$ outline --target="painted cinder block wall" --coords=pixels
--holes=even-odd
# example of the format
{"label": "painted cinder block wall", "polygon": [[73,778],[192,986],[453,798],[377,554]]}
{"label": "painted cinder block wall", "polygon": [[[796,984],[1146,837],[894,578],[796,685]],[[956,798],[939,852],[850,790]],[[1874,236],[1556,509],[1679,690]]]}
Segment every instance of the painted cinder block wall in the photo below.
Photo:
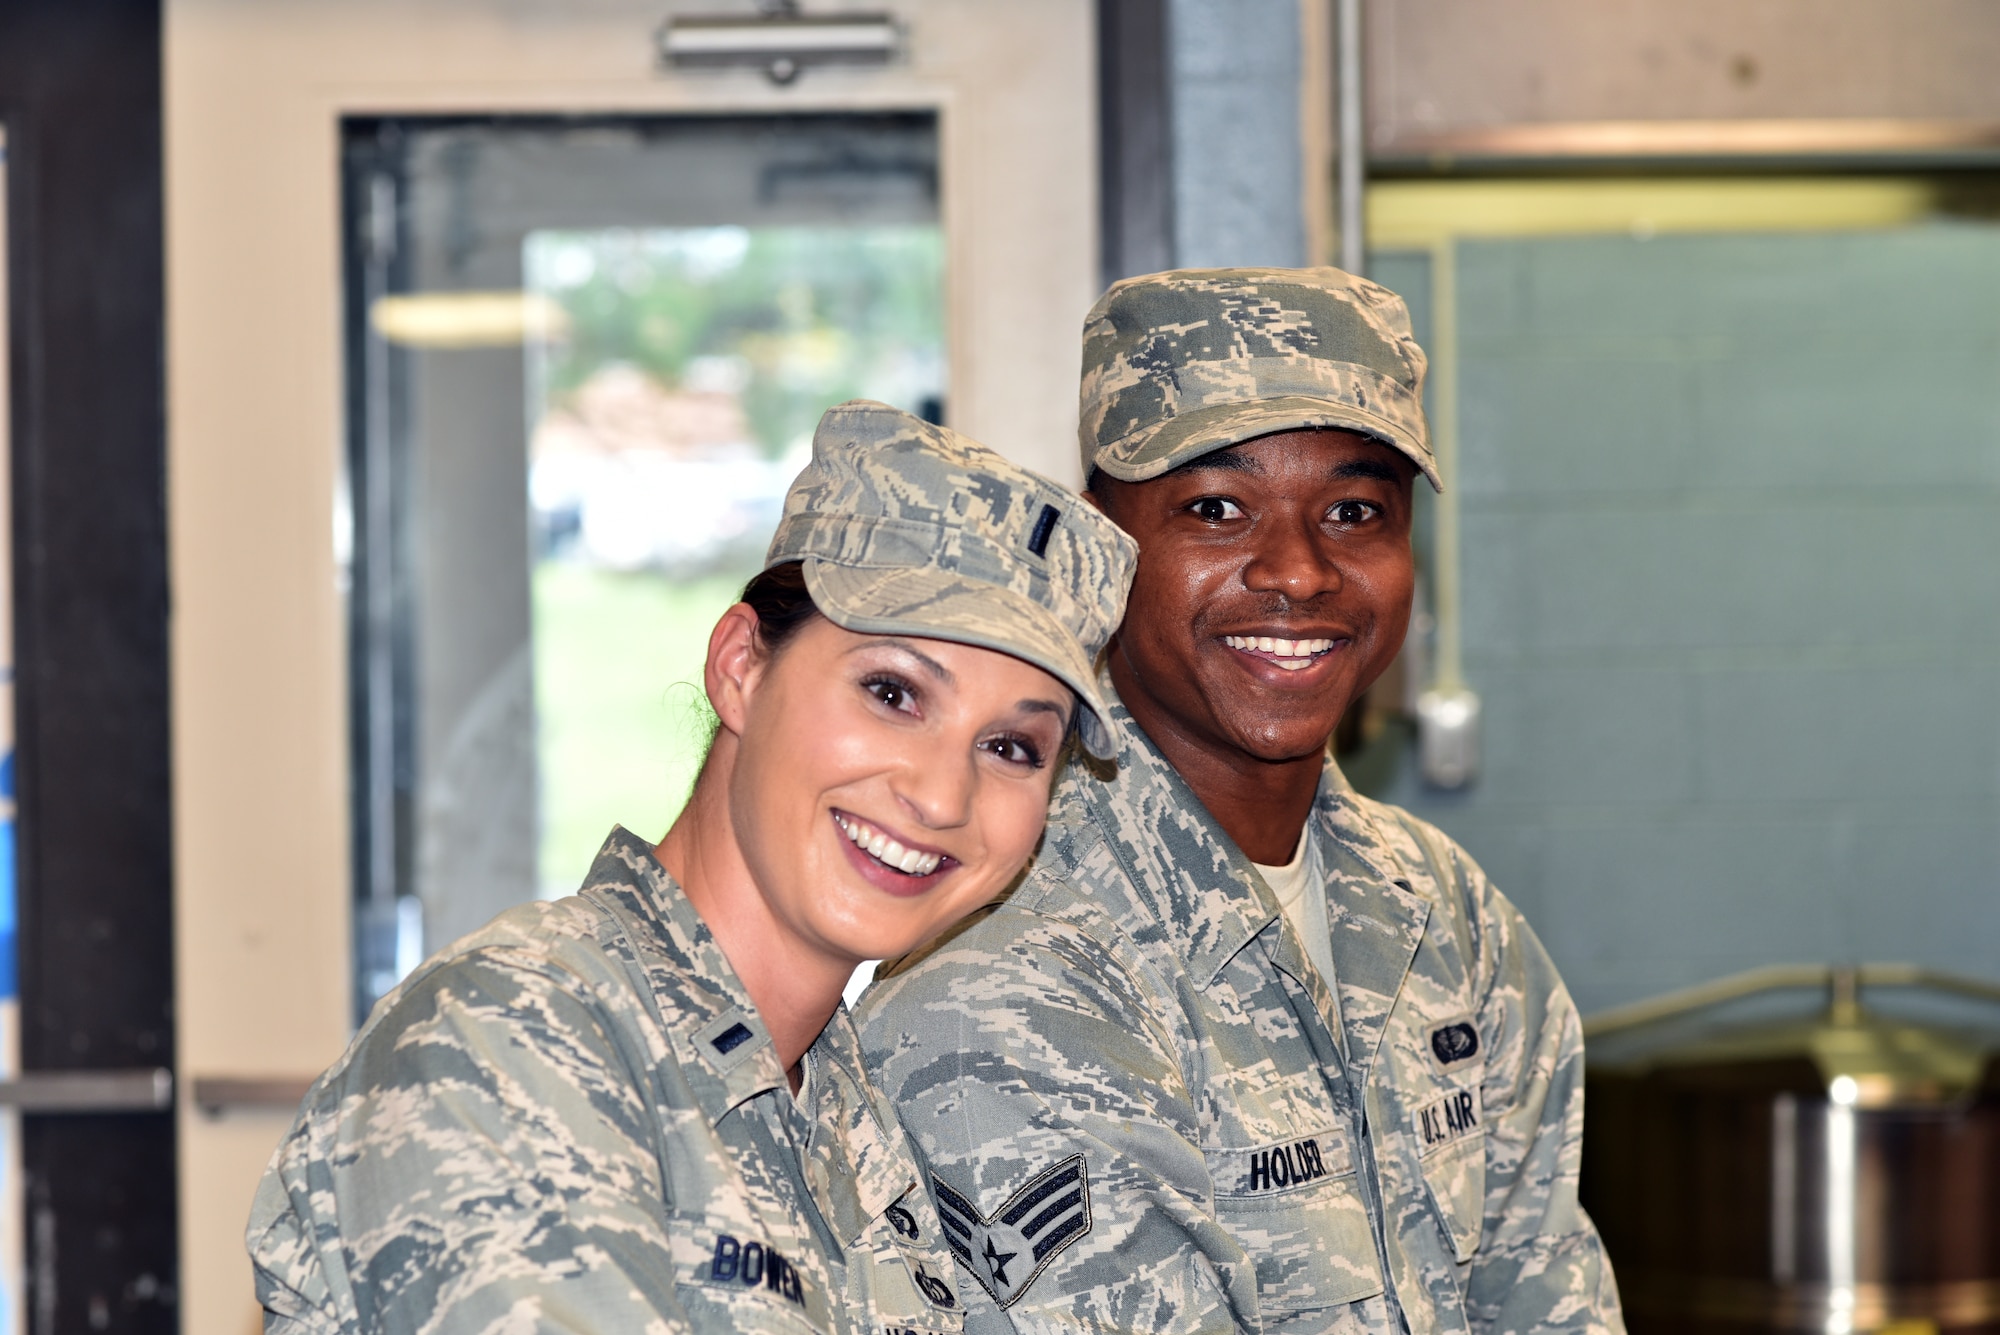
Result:
{"label": "painted cinder block wall", "polygon": [[[1485,707],[1485,772],[1458,794],[1424,787],[1406,750],[1375,787],[1458,837],[1535,924],[1586,1012],[1756,965],[1782,961],[1903,960],[2000,977],[2000,226],[1960,221],[1896,232],[1488,241],[1459,244],[1461,451],[1467,672]],[[1377,273],[1412,297],[1422,334],[1429,298],[1423,261],[1385,256]]]}
{"label": "painted cinder block wall", "polygon": [[[1407,746],[1366,770],[1371,784],[1456,835],[1531,917],[1586,1013],[1766,962],[1899,959],[2000,978],[2000,227],[1971,217],[1897,232],[1464,241],[1457,252],[1467,673],[1485,703],[1485,772],[1461,794],[1424,788]],[[1369,0],[1365,43],[1370,151],[1408,170],[1437,135],[1543,123],[1816,119],[2000,121],[2000,86],[1987,75],[2000,44],[2000,9],[1971,0],[1919,0],[1889,10],[1862,0],[1700,0],[1681,6],[1605,6],[1592,0]],[[1285,115],[1316,96],[1309,61],[1272,48],[1270,32],[1313,10],[1257,0],[1223,10],[1168,0],[1173,263],[1279,263],[1327,259],[1324,239],[1297,228],[1293,190],[1329,188]],[[1377,255],[1375,275],[1409,296],[1422,335],[1429,321],[1428,265],[1421,257]]]}

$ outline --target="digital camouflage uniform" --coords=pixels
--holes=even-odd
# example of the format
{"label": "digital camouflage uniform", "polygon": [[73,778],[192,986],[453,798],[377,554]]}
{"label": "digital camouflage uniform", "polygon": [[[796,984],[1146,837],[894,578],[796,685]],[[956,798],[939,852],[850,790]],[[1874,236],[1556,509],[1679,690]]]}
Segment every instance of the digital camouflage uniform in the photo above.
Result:
{"label": "digital camouflage uniform", "polygon": [[[432,959],[380,1003],[343,1058],[316,1084],[262,1182],[247,1235],[268,1330],[278,1335],[529,1335],[651,1335],[723,1331],[879,1335],[958,1332],[963,1316],[937,1220],[889,1104],[865,1082],[852,1022],[838,1010],[803,1059],[805,1084],[795,1100],[771,1040],[727,956],[645,842],[615,830],[578,896],[515,908]],[[1091,663],[1120,619],[1136,552],[1130,539],[1073,494],[963,437],[880,404],[857,400],[828,411],[815,434],[813,460],[792,484],[766,566],[798,560],[816,608],[856,633],[904,633],[994,648],[1042,667],[1078,690],[1080,737],[1098,755],[1111,749]]]}
{"label": "digital camouflage uniform", "polygon": [[[1337,980],[1331,990],[1318,976],[1270,889],[1115,702],[1121,748],[1111,781],[1074,768],[1059,784],[1042,853],[1011,897],[877,980],[858,1010],[867,1059],[916,1143],[963,1274],[969,1331],[1339,1331],[1617,1331],[1623,1328],[1602,1245],[1575,1199],[1582,1119],[1582,1038],[1573,1005],[1533,932],[1461,849],[1427,823],[1355,794],[1329,759],[1310,823],[1320,842]],[[1040,1182],[1073,1169],[1075,1206],[1037,1228]]]}
{"label": "digital camouflage uniform", "polygon": [[956,1332],[963,1320],[950,1261],[892,1112],[865,1081],[850,1020],[838,1012],[805,1057],[806,1084],[795,1101],[770,1039],[728,960],[646,842],[621,829],[610,835],[579,895],[515,908],[428,962],[379,1005],[344,1057],[316,1084],[260,1186],[247,1236],[268,1331],[278,1335],[678,1332]]}
{"label": "digital camouflage uniform", "polygon": [[[1115,774],[1073,768],[1058,782],[1046,838],[1027,878],[1003,901],[879,976],[857,1010],[867,1059],[915,1141],[962,1277],[969,1333],[1086,1329],[1131,1332],[1622,1332],[1617,1292],[1597,1234],[1576,1201],[1583,1093],[1580,1024],[1566,991],[1534,933],[1456,844],[1410,814],[1356,795],[1329,758],[1309,821],[1323,868],[1335,977],[1323,980],[1266,883],[1123,709],[1102,677],[1118,742]],[[1403,452],[1438,485],[1421,403],[1425,361],[1400,298],[1367,280],[1327,269],[1181,271],[1117,284],[1086,318],[1081,426],[1084,469],[1142,483],[1207,452],[1269,432],[1329,426],[1366,433]]]}

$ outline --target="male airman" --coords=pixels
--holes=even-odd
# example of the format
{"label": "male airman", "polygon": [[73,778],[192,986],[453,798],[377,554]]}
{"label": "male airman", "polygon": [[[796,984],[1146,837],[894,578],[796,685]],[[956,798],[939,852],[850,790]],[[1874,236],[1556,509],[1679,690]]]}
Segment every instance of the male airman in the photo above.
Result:
{"label": "male airman", "polygon": [[1583,1052],[1575,1008],[1535,934],[1460,847],[1428,823],[1354,792],[1328,754],[1335,723],[1399,652],[1411,604],[1413,479],[1439,484],[1420,399],[1426,363],[1399,297],[1359,277],[1320,269],[1180,271],[1124,281],[1101,298],[1085,324],[1081,443],[1091,499],[1139,541],[1139,574],[1101,675],[1118,739],[1115,773],[1074,764],[1058,786],[1042,852],[1014,893],[924,952],[886,968],[860,1008],[866,1058],[912,1134],[970,1301],[967,1330],[1479,1332],[1622,1332],[1617,1292],[1596,1231],[1577,1203]]}

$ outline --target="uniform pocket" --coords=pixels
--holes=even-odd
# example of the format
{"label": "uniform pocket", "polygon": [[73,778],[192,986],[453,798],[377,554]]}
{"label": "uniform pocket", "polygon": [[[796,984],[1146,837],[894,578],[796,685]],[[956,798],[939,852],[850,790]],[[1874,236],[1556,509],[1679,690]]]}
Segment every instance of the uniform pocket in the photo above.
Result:
{"label": "uniform pocket", "polygon": [[679,1297],[695,1329],[729,1329],[763,1335],[818,1335],[831,1327],[830,1314],[834,1304],[845,1305],[846,1294],[826,1292],[827,1276],[817,1261],[756,1234],[735,1221],[710,1221],[676,1227],[674,1238]]}
{"label": "uniform pocket", "polygon": [[928,1201],[914,1185],[903,1198],[888,1207],[849,1254],[850,1265],[861,1265],[865,1254],[870,1260],[868,1300],[885,1335],[954,1335],[963,1329],[963,1306],[953,1281],[958,1273],[950,1257],[940,1246],[940,1231]]}
{"label": "uniform pocket", "polygon": [[1477,1086],[1449,1090],[1412,1113],[1413,1130],[1422,1158],[1422,1171],[1433,1208],[1459,1262],[1470,1261],[1482,1238],[1485,1188],[1485,1131]]}
{"label": "uniform pocket", "polygon": [[1220,1224],[1255,1260],[1260,1312],[1280,1313],[1329,1307],[1358,1301],[1384,1291],[1372,1231],[1359,1193],[1351,1149],[1344,1133],[1332,1130],[1267,1145],[1205,1152]]}

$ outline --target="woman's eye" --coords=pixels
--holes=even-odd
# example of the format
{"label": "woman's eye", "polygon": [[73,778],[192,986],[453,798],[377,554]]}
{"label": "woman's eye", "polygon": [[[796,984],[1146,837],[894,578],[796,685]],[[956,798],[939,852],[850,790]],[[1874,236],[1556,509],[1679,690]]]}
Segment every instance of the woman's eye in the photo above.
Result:
{"label": "woman's eye", "polygon": [[1235,502],[1220,497],[1205,497],[1194,502],[1190,509],[1201,521],[1214,523],[1242,517],[1242,511]]}
{"label": "woman's eye", "polygon": [[909,684],[898,679],[877,677],[863,683],[865,689],[882,705],[899,712],[914,713],[916,708],[916,693]]}
{"label": "woman's eye", "polygon": [[1329,519],[1336,524],[1351,526],[1362,523],[1372,517],[1377,511],[1376,507],[1369,503],[1353,500],[1336,503],[1329,511]]}
{"label": "woman's eye", "polygon": [[1007,763],[1039,770],[1043,762],[1039,748],[1025,738],[1010,736],[999,736],[982,743],[983,748]]}

